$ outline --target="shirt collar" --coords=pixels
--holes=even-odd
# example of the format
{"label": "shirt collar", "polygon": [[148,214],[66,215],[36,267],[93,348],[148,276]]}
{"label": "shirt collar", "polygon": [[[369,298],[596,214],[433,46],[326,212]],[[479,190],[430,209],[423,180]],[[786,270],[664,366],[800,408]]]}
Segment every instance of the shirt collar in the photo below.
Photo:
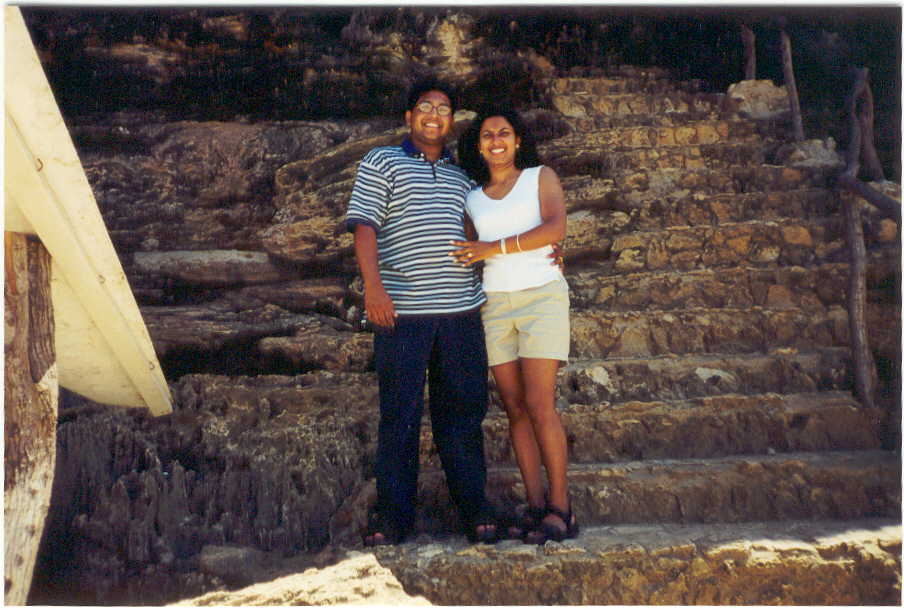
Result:
{"label": "shirt collar", "polygon": [[[401,145],[406,154],[412,157],[419,158],[427,161],[427,156],[413,144],[409,138],[405,138]],[[454,160],[448,148],[444,147],[440,157],[436,163],[449,164],[454,164]]]}

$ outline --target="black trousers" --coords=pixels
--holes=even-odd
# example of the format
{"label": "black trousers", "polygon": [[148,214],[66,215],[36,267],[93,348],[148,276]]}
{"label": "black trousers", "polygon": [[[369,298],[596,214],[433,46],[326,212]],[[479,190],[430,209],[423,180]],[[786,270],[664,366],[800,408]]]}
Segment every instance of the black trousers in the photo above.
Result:
{"label": "black trousers", "polygon": [[376,473],[378,497],[377,508],[384,519],[395,519],[398,532],[404,536],[410,534],[415,524],[419,465],[419,445],[425,380],[429,380],[430,413],[434,438],[452,497],[466,523],[473,519],[484,497],[486,471],[481,424],[487,412],[488,398],[487,376],[488,370],[484,333],[479,311],[462,314],[422,316],[401,316],[395,320],[395,329],[376,329],[374,341],[375,363],[379,379],[380,415]]}

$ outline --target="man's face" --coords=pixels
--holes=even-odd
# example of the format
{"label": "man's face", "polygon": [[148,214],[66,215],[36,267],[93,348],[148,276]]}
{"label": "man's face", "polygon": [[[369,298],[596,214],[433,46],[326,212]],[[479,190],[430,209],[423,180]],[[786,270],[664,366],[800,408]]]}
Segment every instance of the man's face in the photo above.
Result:
{"label": "man's face", "polygon": [[[445,115],[440,114],[441,110],[451,110],[450,101],[446,94],[439,91],[429,91],[422,95],[413,109],[406,112],[405,116],[407,125],[411,130],[410,138],[415,145],[443,146],[454,121],[451,112]],[[419,106],[428,104],[432,107],[425,113]]]}

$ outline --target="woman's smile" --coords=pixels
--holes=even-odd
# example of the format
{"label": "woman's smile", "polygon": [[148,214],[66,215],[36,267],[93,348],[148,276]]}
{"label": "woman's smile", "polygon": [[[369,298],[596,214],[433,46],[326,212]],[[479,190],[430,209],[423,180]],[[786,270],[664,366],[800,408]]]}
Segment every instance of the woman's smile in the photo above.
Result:
{"label": "woman's smile", "polygon": [[481,127],[479,134],[479,150],[486,160],[495,164],[514,164],[515,153],[520,142],[512,126],[504,117],[494,116],[486,119]]}

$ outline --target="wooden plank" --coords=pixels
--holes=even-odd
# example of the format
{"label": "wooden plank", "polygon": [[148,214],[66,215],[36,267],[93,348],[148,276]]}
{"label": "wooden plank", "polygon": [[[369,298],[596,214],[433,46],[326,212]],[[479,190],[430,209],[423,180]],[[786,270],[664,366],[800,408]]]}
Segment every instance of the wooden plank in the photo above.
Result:
{"label": "wooden plank", "polygon": [[5,7],[5,181],[6,207],[16,207],[4,215],[38,235],[54,259],[53,296],[58,321],[57,351],[61,385],[97,401],[126,406],[147,406],[155,416],[172,411],[171,396],[148,333],[55,100],[17,7]]}

